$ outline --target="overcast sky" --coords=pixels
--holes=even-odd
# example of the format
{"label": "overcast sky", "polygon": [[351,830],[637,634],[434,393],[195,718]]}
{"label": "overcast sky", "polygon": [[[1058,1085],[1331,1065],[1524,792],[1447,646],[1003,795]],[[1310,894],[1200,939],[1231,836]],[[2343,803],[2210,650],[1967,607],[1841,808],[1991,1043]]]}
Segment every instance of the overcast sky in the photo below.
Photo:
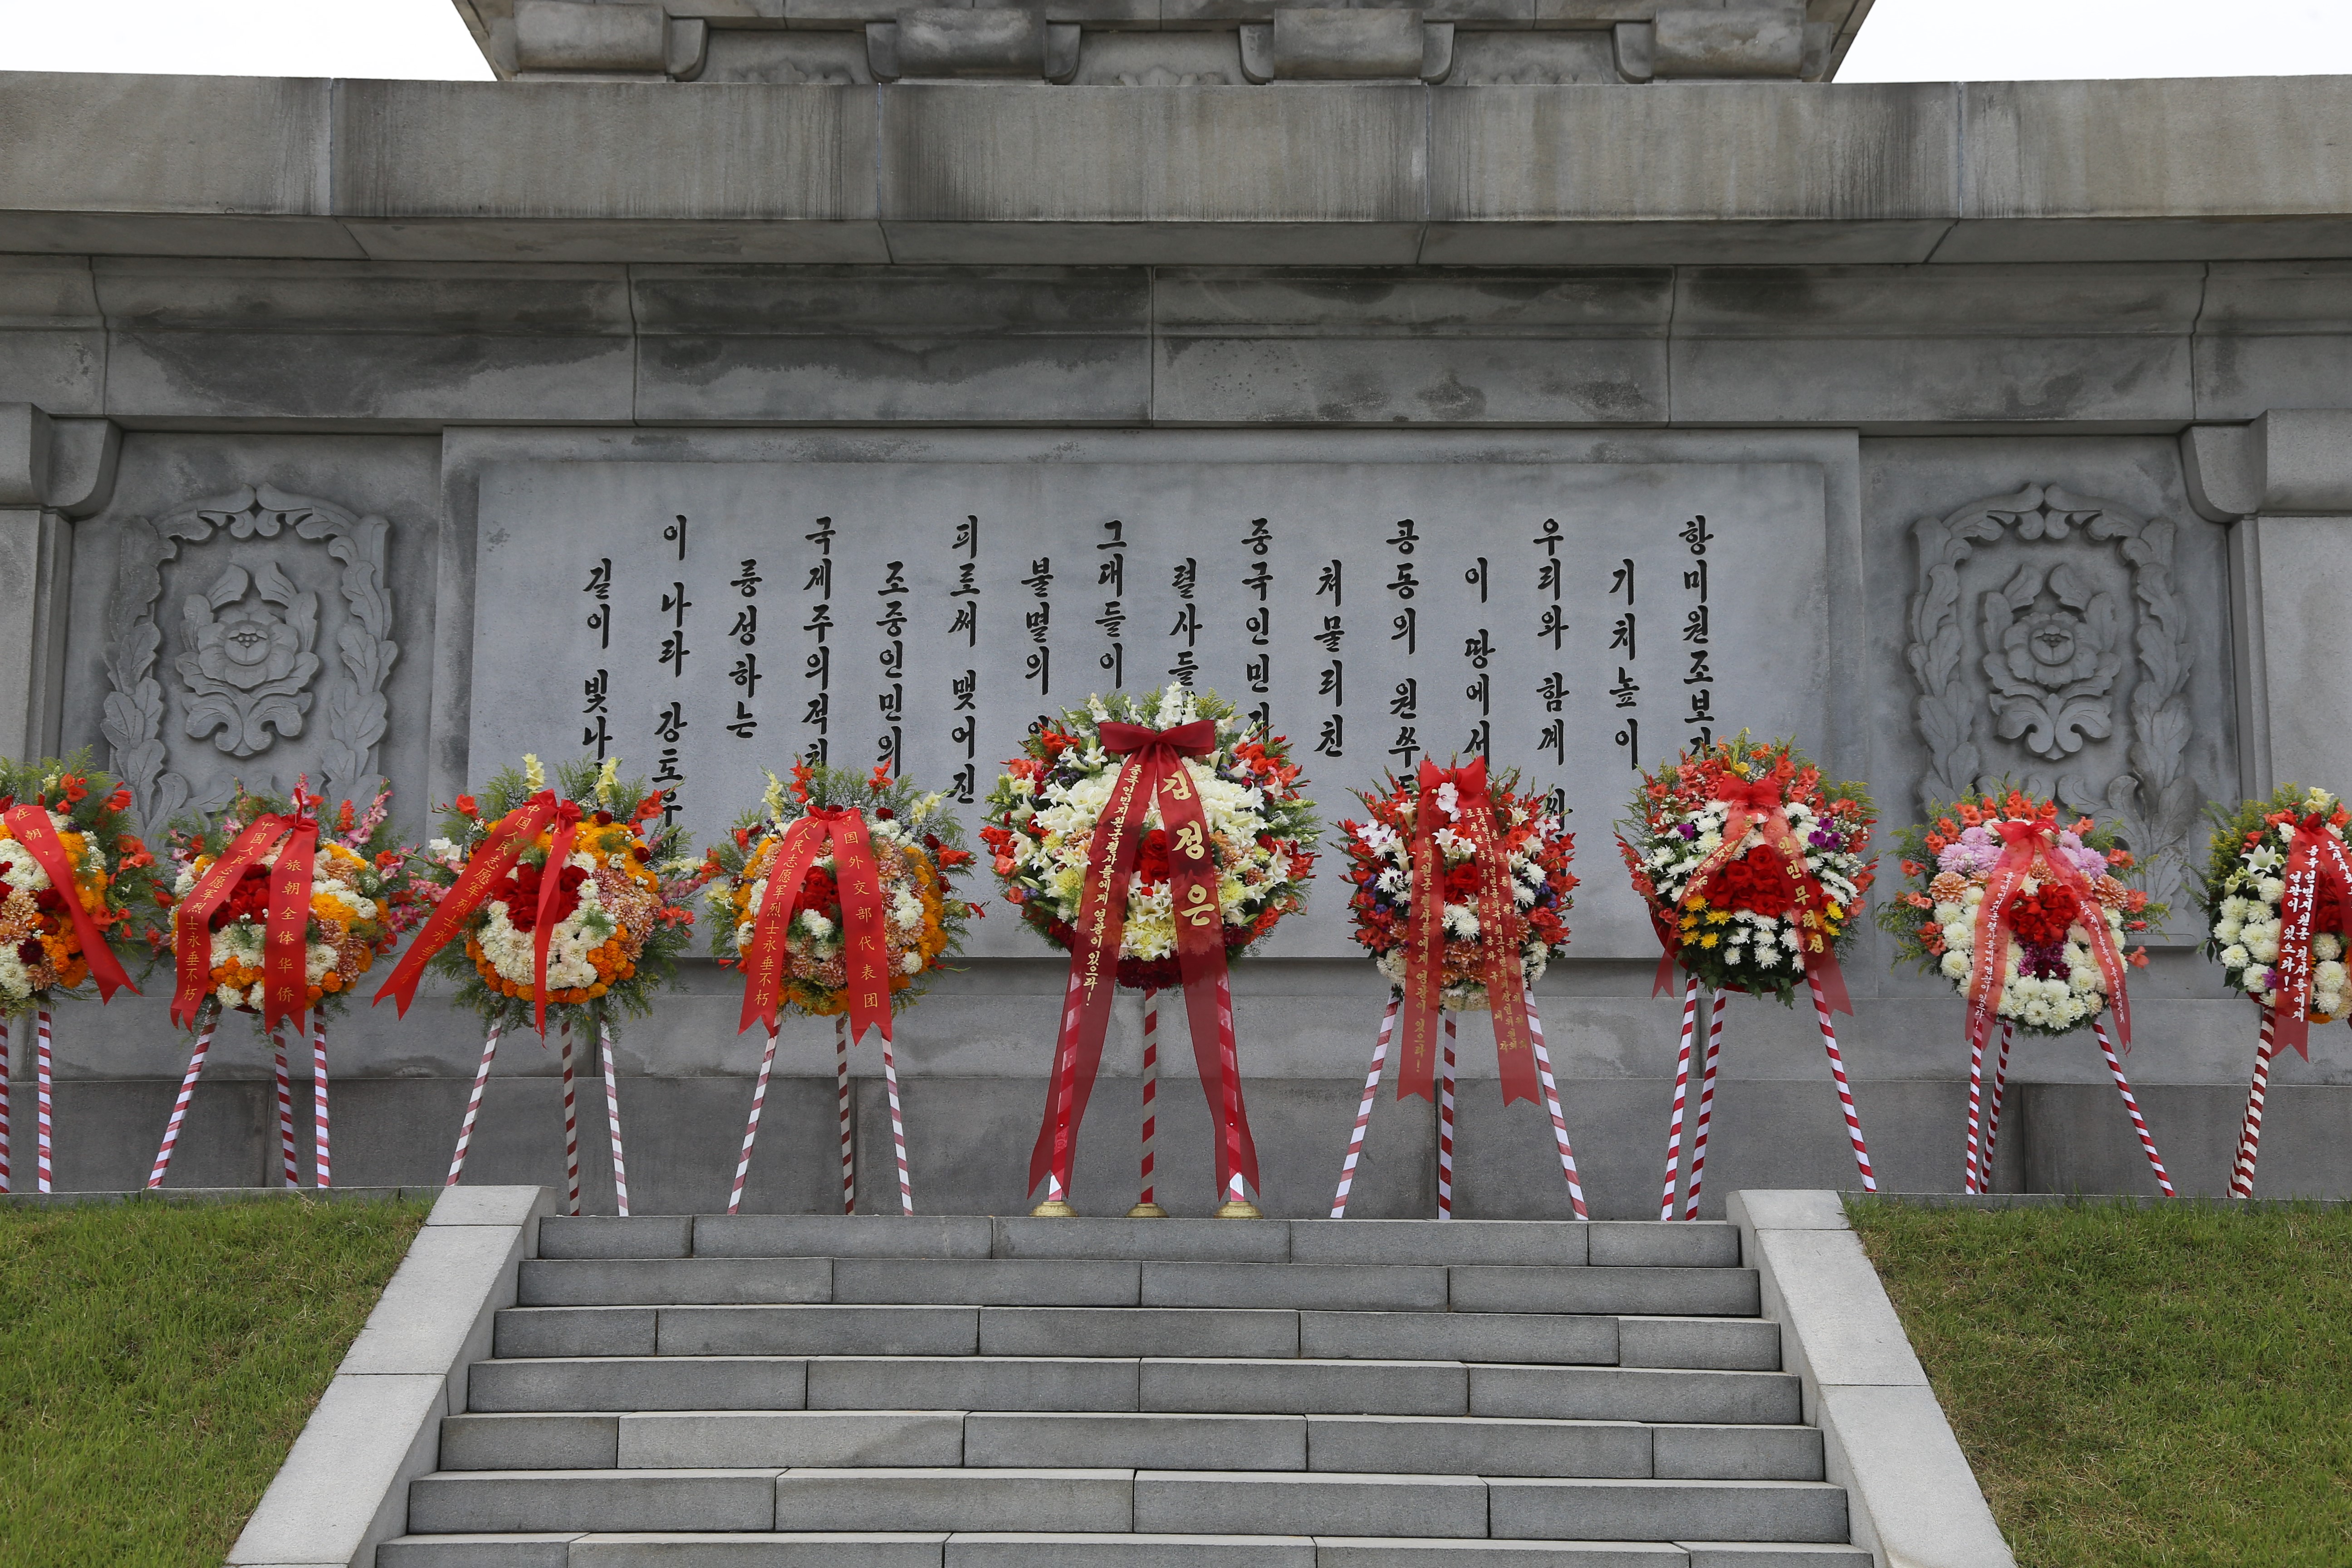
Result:
{"label": "overcast sky", "polygon": [[[1878,0],[1839,79],[1849,81],[2352,73],[2352,0]],[[486,79],[490,74],[447,0],[0,0],[0,69]]]}

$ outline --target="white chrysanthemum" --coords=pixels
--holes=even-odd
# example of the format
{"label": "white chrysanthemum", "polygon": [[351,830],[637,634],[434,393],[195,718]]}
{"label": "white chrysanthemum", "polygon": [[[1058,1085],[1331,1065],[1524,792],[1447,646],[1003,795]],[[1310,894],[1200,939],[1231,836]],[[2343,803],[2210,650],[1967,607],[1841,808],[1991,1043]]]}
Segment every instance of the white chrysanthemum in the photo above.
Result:
{"label": "white chrysanthemum", "polygon": [[1963,980],[1968,976],[1969,969],[1969,954],[1966,949],[1948,946],[1940,962],[1941,973],[1948,978],[1956,980]]}
{"label": "white chrysanthemum", "polygon": [[2232,944],[2224,948],[2219,958],[2225,967],[2233,970],[2245,968],[2252,959],[2246,947],[2242,944]]}
{"label": "white chrysanthemum", "polygon": [[2330,933],[2322,932],[2313,935],[2311,950],[2315,960],[2327,961],[2343,958],[2345,951],[2344,944],[2338,936]]}

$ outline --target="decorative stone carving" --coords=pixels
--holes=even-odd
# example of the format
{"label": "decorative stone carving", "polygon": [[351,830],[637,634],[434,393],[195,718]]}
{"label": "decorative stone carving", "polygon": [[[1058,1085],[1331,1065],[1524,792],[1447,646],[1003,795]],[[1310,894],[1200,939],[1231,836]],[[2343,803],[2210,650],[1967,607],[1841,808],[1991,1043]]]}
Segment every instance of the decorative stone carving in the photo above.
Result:
{"label": "decorative stone carving", "polygon": [[[220,751],[240,758],[256,754],[272,744],[271,728],[288,737],[299,735],[313,698],[306,689],[320,665],[311,647],[317,634],[318,595],[298,591],[275,563],[269,563],[257,583],[243,567],[230,566],[207,593],[188,595],[184,603],[185,627],[193,651],[175,659],[188,695],[184,728],[191,738],[212,737]],[[287,608],[284,618],[268,610],[272,604]]]}
{"label": "decorative stone carving", "polygon": [[[391,638],[392,605],[384,580],[388,521],[264,486],[208,500],[152,526],[152,535],[127,556],[115,601],[102,729],[117,771],[132,788],[142,821],[159,825],[190,805],[210,807],[223,802],[236,781],[280,789],[306,772],[327,791],[353,794],[373,782],[374,753],[388,718],[383,688],[400,650]],[[166,650],[168,619],[156,614],[168,586],[178,597],[177,635]],[[334,650],[340,669],[329,675],[316,647],[323,634]],[[310,722],[311,710],[323,696],[323,727]],[[158,667],[177,673],[168,689]]]}
{"label": "decorative stone carving", "polygon": [[[2176,526],[2166,519],[2142,519],[2112,503],[2038,483],[1915,524],[1920,577],[1910,605],[1908,662],[1920,693],[1913,710],[1930,759],[1919,788],[1922,805],[1990,787],[2001,778],[2076,810],[2117,819],[2127,845],[2150,866],[2153,894],[2163,899],[2180,885],[2183,845],[2202,798],[2184,770],[2191,723],[2186,691],[2191,667],[2189,619],[2170,577]],[[2048,763],[2072,763],[2054,775]]]}

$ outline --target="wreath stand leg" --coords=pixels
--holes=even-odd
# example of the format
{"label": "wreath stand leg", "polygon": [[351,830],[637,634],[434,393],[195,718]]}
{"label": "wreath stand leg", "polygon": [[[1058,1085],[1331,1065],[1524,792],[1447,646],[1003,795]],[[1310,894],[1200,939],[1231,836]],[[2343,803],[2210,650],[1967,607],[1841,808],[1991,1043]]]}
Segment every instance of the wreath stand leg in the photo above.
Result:
{"label": "wreath stand leg", "polygon": [[1580,1220],[1590,1219],[1549,1056],[1544,1041],[1540,1020],[1531,996],[1527,999],[1527,1014],[1534,1055],[1565,1178],[1570,1194],[1575,1216]]}
{"label": "wreath stand leg", "polygon": [[294,1131],[294,1119],[287,1051],[281,1026],[271,1027],[269,1034],[275,1055],[275,1083],[278,1107],[283,1185],[297,1189],[300,1184]]}
{"label": "wreath stand leg", "polygon": [[891,1043],[887,1034],[882,1039],[882,1048],[887,1096],[889,1110],[902,1215],[910,1217],[913,1213],[910,1179],[900,1095]]}
{"label": "wreath stand leg", "polygon": [[853,1104],[848,1056],[847,1021],[845,1014],[836,1016],[836,1102],[842,1189],[842,1213],[848,1215],[855,1213],[856,1180]]}
{"label": "wreath stand leg", "polygon": [[1360,1107],[1352,1130],[1329,1216],[1332,1220],[1344,1218],[1354,1176],[1362,1150],[1373,1105],[1381,1079],[1401,1001],[1392,992],[1383,1016]]}
{"label": "wreath stand leg", "polygon": [[1828,1003],[1818,976],[1808,971],[1808,981],[1822,1036],[1864,1192],[1875,1193],[1876,1187],[1868,1152],[1834,1032]]}
{"label": "wreath stand leg", "polygon": [[1979,1164],[1980,1191],[1990,1192],[1992,1155],[2000,1124],[2005,1099],[2006,1079],[2013,1036],[2013,1026],[2009,1020],[2002,1020],[2001,1041],[1997,1058],[1991,1103]]}
{"label": "wreath stand leg", "polygon": [[197,1081],[206,1059],[213,1035],[222,1015],[218,1001],[210,1001],[201,1030],[193,1047],[191,1057],[146,1186],[152,1190],[162,1186]]}
{"label": "wreath stand leg", "polygon": [[1659,1220],[1672,1221],[1680,1171],[1683,1127],[1700,983],[1694,974],[1686,979],[1679,1050],[1670,1122],[1665,1173]]}
{"label": "wreath stand leg", "polygon": [[8,1126],[10,1063],[9,1057],[9,1018],[5,1013],[0,1013],[0,1193],[12,1191],[9,1165],[9,1130]]}
{"label": "wreath stand leg", "polygon": [[629,1203],[623,1143],[617,1100],[617,1080],[609,1027],[599,1020],[600,1049],[609,1128],[613,1171],[618,1217],[629,1217]]}
{"label": "wreath stand leg", "polygon": [[2172,1197],[2177,1195],[2109,1038],[2103,1016],[2095,1016],[2093,1024],[2094,1033],[2163,1195]]}
{"label": "wreath stand leg", "polygon": [[1215,999],[1220,1053],[1223,1162],[1227,1174],[1224,1199],[1217,1214],[1220,1218],[1262,1218],[1262,1211],[1247,1198],[1243,1151],[1244,1110],[1238,1066],[1229,977],[1222,974],[1217,979]]}
{"label": "wreath stand leg", "polygon": [[2270,1064],[2275,1048],[2273,1012],[2270,1007],[2261,1007],[2260,1037],[2239,1144],[2232,1166],[2231,1195],[2241,1198],[2252,1197]]}
{"label": "wreath stand leg", "polygon": [[39,1006],[37,1013],[36,1062],[37,1073],[37,1190],[45,1195],[52,1192],[52,1109],[53,1067],[51,1038],[52,1016],[47,1005]]}
{"label": "wreath stand leg", "polygon": [[1160,990],[1150,987],[1143,994],[1139,1201],[1129,1212],[1128,1218],[1167,1217],[1167,1211],[1155,1202],[1155,1154],[1158,1039],[1160,1014]]}
{"label": "wreath stand leg", "polygon": [[730,1215],[736,1215],[740,1208],[778,1044],[778,1030],[771,1026],[758,1074],[748,1122],[726,1213]]}
{"label": "wreath stand leg", "polygon": [[326,1022],[322,1013],[312,1012],[314,1150],[314,1187],[328,1190],[331,1185],[331,1165]]}
{"label": "wreath stand leg", "polygon": [[582,1213],[573,1056],[571,1026],[568,1018],[562,1026],[561,1056],[568,1202],[568,1214],[577,1218]]}
{"label": "wreath stand leg", "polygon": [[1979,1174],[1980,1168],[1979,1133],[1983,1112],[1982,1088],[1985,1048],[1983,1031],[1972,1026],[1969,1032],[1970,1058],[1967,1102],[1967,1130],[1964,1156],[1964,1194],[1972,1195],[1981,1192]]}
{"label": "wreath stand leg", "polygon": [[1727,1009],[1727,998],[1718,991],[1709,995],[1707,1042],[1704,1056],[1701,1089],[1691,1144],[1691,1163],[1684,1217],[1686,1222],[1697,1220],[1720,1049],[1720,1038]]}
{"label": "wreath stand leg", "polygon": [[458,1184],[468,1153],[470,1142],[503,1025],[502,1021],[493,1023],[488,1033],[445,1184],[448,1186]]}
{"label": "wreath stand leg", "polygon": [[1444,1013],[1444,1039],[1442,1047],[1440,1084],[1437,1198],[1440,1221],[1452,1219],[1454,1130],[1454,1085],[1456,1016],[1450,1011]]}

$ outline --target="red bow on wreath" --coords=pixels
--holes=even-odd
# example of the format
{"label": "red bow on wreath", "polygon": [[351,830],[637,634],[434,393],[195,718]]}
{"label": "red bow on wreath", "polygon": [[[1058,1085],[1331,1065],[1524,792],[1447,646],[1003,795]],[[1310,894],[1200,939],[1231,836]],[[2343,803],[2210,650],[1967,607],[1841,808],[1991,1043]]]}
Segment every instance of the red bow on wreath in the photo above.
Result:
{"label": "red bow on wreath", "polygon": [[[1219,1117],[1232,1032],[1223,920],[1205,814],[1182,759],[1210,756],[1217,747],[1214,721],[1200,720],[1163,731],[1116,721],[1101,721],[1096,733],[1104,751],[1125,758],[1089,845],[1061,1028],[1044,1121],[1032,1153],[1031,1189],[1052,1170],[1066,1184],[1076,1132],[1099,1068],[1122,943],[1128,885],[1140,854],[1148,810],[1157,801],[1166,831],[1177,953],[1194,1056],[1213,1115]],[[1257,1161],[1236,1079],[1231,1100],[1238,1124],[1239,1169],[1251,1184],[1258,1184]],[[1223,1191],[1234,1165],[1227,1142],[1235,1129],[1224,1129],[1217,1140],[1218,1179]]]}
{"label": "red bow on wreath", "polygon": [[[1788,820],[1778,781],[1768,779],[1755,781],[1722,780],[1714,795],[1728,808],[1720,845],[1696,868],[1685,885],[1684,902],[1696,895],[1717,908],[1745,910],[1777,919],[1794,915],[1801,928],[1800,959],[1809,976],[1817,982],[1830,1011],[1851,1014],[1853,1009],[1827,930],[1829,893],[1805,866],[1803,851]],[[1652,910],[1652,920],[1664,949],[1654,987],[1654,995],[1668,987],[1680,948],[1673,916]],[[1762,842],[1743,856],[1739,848],[1751,828],[1761,832]]]}
{"label": "red bow on wreath", "polygon": [[[1521,925],[1506,849],[1498,837],[1484,757],[1465,767],[1441,769],[1425,758],[1419,766],[1415,823],[1410,849],[1411,877],[1398,1097],[1433,1099],[1437,1030],[1442,1005],[1444,945],[1444,913],[1448,879],[1435,834],[1448,828],[1471,845],[1483,972],[1496,1037],[1504,1103],[1538,1100],[1538,1083],[1527,1019]],[[1440,789],[1450,782],[1456,791],[1456,809],[1450,819],[1439,801]]]}
{"label": "red bow on wreath", "polygon": [[2298,821],[2290,844],[2280,907],[2281,927],[2272,987],[2279,995],[2274,1010],[2276,1040],[2293,1047],[2308,1060],[2308,1009],[2312,988],[2311,937],[2326,924],[2321,917],[2332,907],[2338,935],[2352,907],[2352,861],[2348,861],[2343,843],[2326,832],[2326,816],[2313,813]]}
{"label": "red bow on wreath", "polygon": [[[2021,913],[2028,924],[2055,925],[2059,939],[2077,919],[2088,935],[2091,952],[2107,983],[2109,1002],[2116,1015],[2118,1048],[2129,1050],[2130,1019],[2124,958],[2116,946],[2090,879],[2059,852],[2056,821],[2046,817],[2030,821],[2002,820],[1991,824],[2005,845],[1989,878],[1975,924],[1969,989],[1969,1036],[1972,1047],[1981,1044],[2000,1009],[2011,941],[2018,936]],[[2011,909],[2027,879],[2037,877],[2043,884],[2022,911]],[[2074,902],[2071,911],[2051,895],[2053,889]]]}
{"label": "red bow on wreath", "polygon": [[212,917],[248,875],[258,875],[269,851],[282,845],[276,863],[267,870],[268,888],[263,955],[263,1028],[271,1029],[282,1019],[293,1019],[299,1033],[308,1006],[308,940],[313,862],[319,831],[315,808],[319,801],[298,785],[293,795],[293,815],[267,814],[243,830],[173,912],[176,987],[170,1016],[183,1027],[193,1027],[209,982]]}
{"label": "red bow on wreath", "polygon": [[34,858],[64,903],[86,961],[105,1001],[120,987],[140,994],[107,944],[102,929],[81,902],[70,859],[50,820],[46,805],[37,802],[15,805],[0,816],[13,836]]}
{"label": "red bow on wreath", "polygon": [[540,1036],[545,1037],[547,954],[565,883],[560,869],[567,865],[583,810],[575,802],[559,799],[551,790],[544,790],[507,813],[491,828],[372,1002],[394,997],[397,1011],[404,1016],[429,959],[459,931],[467,919],[485,901],[497,895],[524,849],[542,832],[552,833],[545,866],[560,868],[557,876],[540,876],[532,909],[534,1025]]}
{"label": "red bow on wreath", "polygon": [[808,870],[829,847],[835,858],[845,938],[845,982],[853,1041],[876,1027],[887,1042],[890,1037],[889,963],[878,870],[863,814],[856,808],[830,808],[813,811],[785,827],[769,871],[752,942],[742,955],[747,984],[738,1034],[758,1018],[772,1031],[776,1027],[789,925],[802,904]]}

